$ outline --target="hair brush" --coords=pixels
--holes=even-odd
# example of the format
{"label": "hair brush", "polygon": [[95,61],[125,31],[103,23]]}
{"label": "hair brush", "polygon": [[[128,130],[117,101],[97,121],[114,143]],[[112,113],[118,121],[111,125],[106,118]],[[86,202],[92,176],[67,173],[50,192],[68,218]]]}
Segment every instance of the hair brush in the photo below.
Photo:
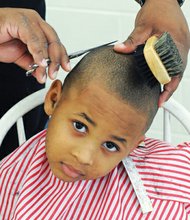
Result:
{"label": "hair brush", "polygon": [[172,38],[168,32],[164,32],[159,38],[155,36],[150,37],[146,42],[144,45],[139,45],[136,50],[134,54],[135,59],[136,59],[139,72],[145,80],[148,80],[148,84],[152,86],[155,84],[156,80],[161,84],[166,84],[170,82],[172,77],[183,73],[183,63],[181,57],[177,48]]}

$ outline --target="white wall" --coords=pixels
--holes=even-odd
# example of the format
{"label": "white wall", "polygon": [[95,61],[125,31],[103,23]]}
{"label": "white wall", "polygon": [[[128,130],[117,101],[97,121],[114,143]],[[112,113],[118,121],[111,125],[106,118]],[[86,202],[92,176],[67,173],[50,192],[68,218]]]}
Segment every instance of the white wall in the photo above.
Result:
{"label": "white wall", "polygon": [[[52,25],[59,35],[60,38],[69,53],[82,49],[91,47],[115,40],[122,41],[126,39],[132,30],[134,25],[134,20],[139,9],[139,5],[133,0],[98,0],[94,1],[86,0],[46,0],[47,8],[47,21]],[[182,82],[173,96],[177,100],[185,106],[190,112],[190,62],[186,69]],[[177,143],[190,140],[189,136],[176,120],[172,120],[173,133],[173,143]],[[158,138],[162,138],[162,111],[159,112],[155,119],[153,124],[147,134],[149,136]],[[188,13],[190,10],[190,2],[187,0],[182,7],[184,13],[190,27],[190,14]],[[63,79],[65,74],[62,70],[59,73],[59,78]],[[71,63],[73,66],[78,61],[75,59]]]}

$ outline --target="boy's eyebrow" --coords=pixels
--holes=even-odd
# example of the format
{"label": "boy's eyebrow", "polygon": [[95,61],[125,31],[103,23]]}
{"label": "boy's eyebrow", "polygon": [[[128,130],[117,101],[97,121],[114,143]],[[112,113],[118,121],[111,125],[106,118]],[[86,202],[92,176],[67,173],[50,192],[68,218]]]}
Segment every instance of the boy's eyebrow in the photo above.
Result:
{"label": "boy's eyebrow", "polygon": [[[76,115],[78,115],[82,117],[88,121],[88,122],[94,126],[98,125],[85,113],[83,112],[79,113],[76,113]],[[111,135],[111,139],[112,138],[122,143],[127,143],[126,139],[113,135]]]}
{"label": "boy's eyebrow", "polygon": [[111,139],[112,138],[122,143],[127,143],[126,139],[113,135],[111,135]]}
{"label": "boy's eyebrow", "polygon": [[88,122],[94,126],[98,125],[85,113],[83,112],[80,113],[75,113],[78,115],[82,117],[88,121]]}

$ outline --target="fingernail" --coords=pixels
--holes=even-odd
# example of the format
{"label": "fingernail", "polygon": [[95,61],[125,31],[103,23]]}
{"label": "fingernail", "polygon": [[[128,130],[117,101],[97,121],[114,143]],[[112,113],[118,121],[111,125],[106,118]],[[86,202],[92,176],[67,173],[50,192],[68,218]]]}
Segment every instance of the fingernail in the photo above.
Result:
{"label": "fingernail", "polygon": [[32,68],[33,64],[31,64],[30,63],[29,68]]}
{"label": "fingernail", "polygon": [[117,48],[123,49],[126,48],[125,44],[121,43],[117,44],[115,44],[114,47]]}
{"label": "fingernail", "polygon": [[159,106],[159,108],[162,108],[164,105],[164,103],[161,103]]}
{"label": "fingernail", "polygon": [[44,58],[41,62],[41,66],[43,67],[47,67],[48,65],[46,58],[45,60]]}
{"label": "fingernail", "polygon": [[43,75],[42,79],[42,83],[45,83],[47,78],[47,75],[45,75],[47,74]]}
{"label": "fingernail", "polygon": [[69,61],[66,66],[67,71],[71,71],[71,66]]}
{"label": "fingernail", "polygon": [[159,108],[162,108],[163,107],[165,102],[159,102],[158,105]]}
{"label": "fingernail", "polygon": [[55,71],[52,75],[53,79],[56,79],[57,77],[58,71]]}

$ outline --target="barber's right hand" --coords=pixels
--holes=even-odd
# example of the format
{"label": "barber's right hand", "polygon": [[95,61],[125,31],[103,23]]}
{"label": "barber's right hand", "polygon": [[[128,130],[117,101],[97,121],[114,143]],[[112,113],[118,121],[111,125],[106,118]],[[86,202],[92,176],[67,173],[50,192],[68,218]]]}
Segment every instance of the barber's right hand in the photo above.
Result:
{"label": "barber's right hand", "polygon": [[55,79],[60,65],[65,71],[70,71],[70,65],[68,56],[65,48],[60,41],[58,36],[53,28],[41,18],[39,14],[33,10],[29,9],[2,8],[1,8],[0,9],[0,62],[10,63],[14,62],[21,67],[29,71],[31,65],[35,63],[39,65],[37,69],[33,74],[40,83],[44,83],[46,80],[46,65],[45,59],[50,57],[51,63],[48,69],[48,74],[51,79]]}
{"label": "barber's right hand", "polygon": [[135,50],[138,45],[145,43],[147,39],[153,35],[159,36],[166,31],[170,33],[177,46],[183,61],[184,68],[180,75],[172,78],[171,82],[165,85],[163,90],[160,96],[158,105],[162,106],[164,102],[168,100],[173,93],[177,88],[181,80],[183,72],[186,66],[187,62],[188,53],[190,48],[190,35],[188,26],[185,18],[181,9],[178,4],[177,0],[165,0],[161,1],[157,0],[146,0],[144,5],[139,11],[136,17],[135,23],[135,27],[129,36],[126,41],[121,44],[116,44],[114,48],[115,51],[123,53],[130,53]]}

